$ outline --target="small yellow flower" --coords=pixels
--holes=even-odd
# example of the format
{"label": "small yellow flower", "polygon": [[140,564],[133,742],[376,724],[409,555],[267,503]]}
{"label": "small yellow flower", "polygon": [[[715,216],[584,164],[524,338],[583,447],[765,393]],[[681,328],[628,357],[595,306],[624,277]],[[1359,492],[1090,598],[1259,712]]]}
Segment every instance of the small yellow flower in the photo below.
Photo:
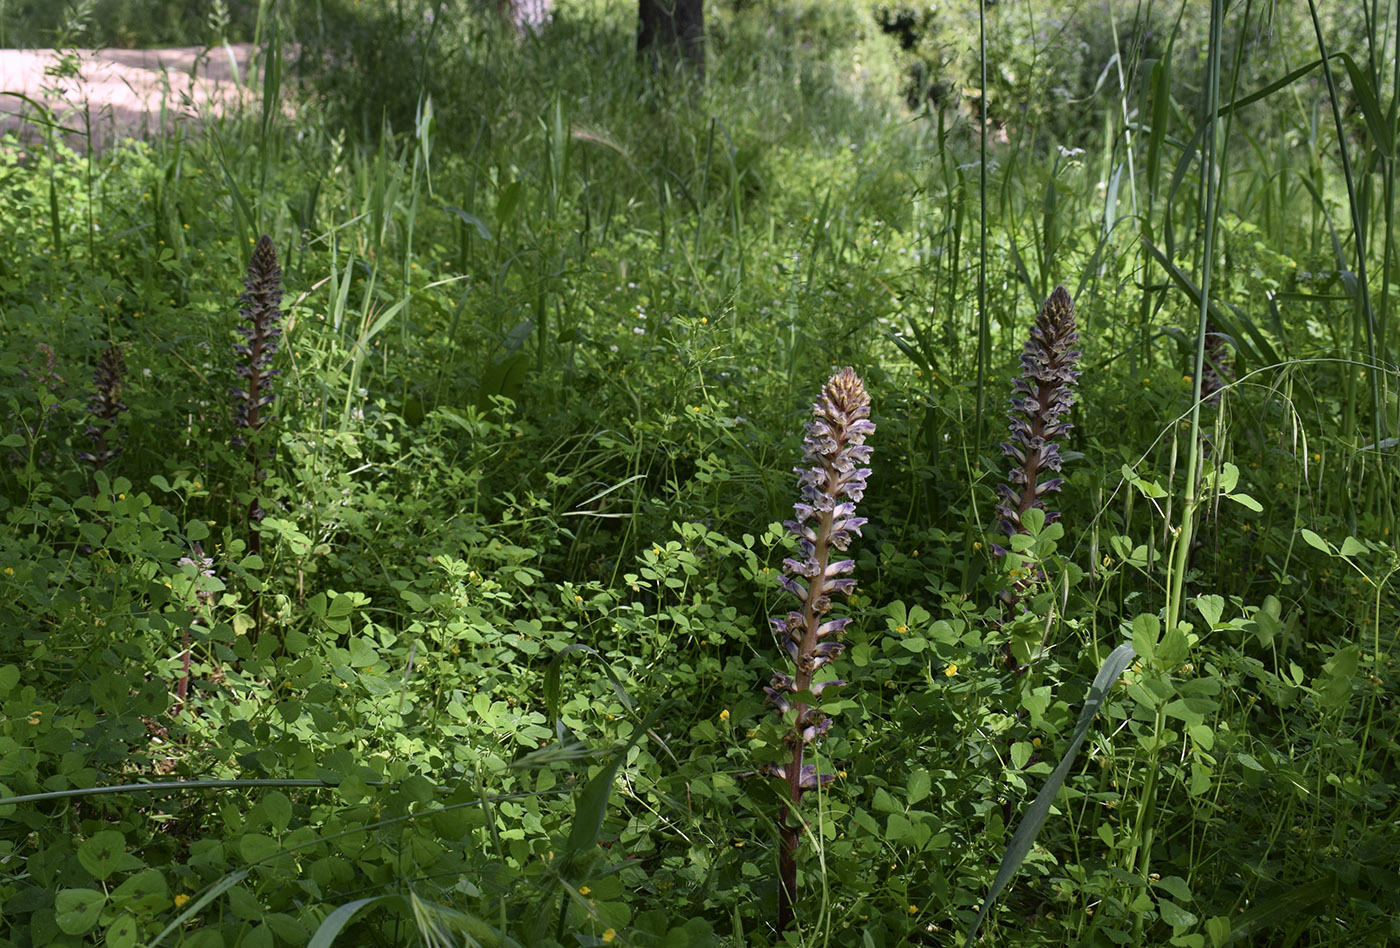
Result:
{"label": "small yellow flower", "polygon": [[173,900],[175,908],[181,908],[189,901],[190,897],[187,893],[180,893],[175,895]]}
{"label": "small yellow flower", "polygon": [[958,666],[955,664],[949,664],[944,672],[945,677],[949,677],[950,678],[956,675],[958,671]]}
{"label": "small yellow flower", "polygon": [[14,569],[11,567],[6,567],[3,571],[5,575],[10,576],[14,576]]}
{"label": "small yellow flower", "polygon": [[579,893],[584,896],[588,896],[591,892],[591,888],[585,885],[579,888]]}
{"label": "small yellow flower", "polygon": [[604,931],[601,937],[601,941],[605,944],[610,944],[616,939],[616,931],[610,927]]}
{"label": "small yellow flower", "polygon": [[909,905],[908,910],[911,915],[917,914],[918,910],[917,905]]}
{"label": "small yellow flower", "polygon": [[728,709],[724,709],[719,713],[720,720],[725,721],[729,720],[730,716],[730,713]]}
{"label": "small yellow flower", "polygon": [[899,634],[903,634],[908,631],[907,626],[903,624],[901,624],[896,627],[895,631]]}

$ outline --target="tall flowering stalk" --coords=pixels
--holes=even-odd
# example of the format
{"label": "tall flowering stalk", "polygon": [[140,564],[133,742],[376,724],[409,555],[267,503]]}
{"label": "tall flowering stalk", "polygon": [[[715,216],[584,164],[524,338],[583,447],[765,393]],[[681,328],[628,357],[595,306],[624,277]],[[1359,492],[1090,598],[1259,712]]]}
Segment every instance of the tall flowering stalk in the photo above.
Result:
{"label": "tall flowering stalk", "polygon": [[[245,277],[245,291],[240,298],[240,317],[245,324],[235,327],[246,342],[233,347],[240,360],[235,369],[243,381],[243,388],[232,388],[235,425],[247,433],[234,438],[234,444],[245,445],[251,470],[252,497],[247,512],[247,521],[250,527],[262,519],[263,514],[258,495],[258,485],[263,476],[261,461],[271,452],[260,447],[257,434],[271,416],[269,409],[276,397],[270,382],[280,372],[270,366],[282,333],[282,273],[271,238],[264,234],[256,244]],[[257,534],[250,529],[249,549],[257,553]]]}
{"label": "tall flowering stalk", "polygon": [[77,456],[92,466],[94,471],[103,470],[108,462],[121,454],[120,444],[110,440],[110,435],[117,422],[117,417],[128,408],[121,399],[125,370],[124,358],[120,347],[114,345],[103,350],[93,374],[94,391],[88,402],[89,421],[84,431],[93,444],[93,451],[78,451]]}
{"label": "tall flowering stalk", "polygon": [[[1040,310],[1021,357],[1022,374],[1013,383],[1008,441],[1001,443],[1003,453],[1013,461],[1008,483],[998,486],[1002,502],[996,507],[1002,533],[1009,537],[1028,532],[1021,519],[1032,508],[1044,510],[1046,524],[1058,519],[1059,513],[1045,509],[1044,496],[1060,490],[1064,479],[1060,474],[1062,461],[1058,442],[1073,426],[1064,420],[1073,405],[1073,387],[1082,373],[1077,367],[1081,353],[1071,348],[1079,339],[1072,300],[1063,286],[1057,286]],[[1013,615],[1036,574],[1021,575],[1001,597]],[[1020,670],[1008,647],[1007,664]]]}
{"label": "tall flowering stalk", "polygon": [[849,595],[855,584],[852,559],[833,559],[833,551],[844,552],[867,520],[855,516],[855,505],[862,497],[870,470],[865,467],[872,449],[863,442],[876,428],[869,418],[869,398],[862,381],[849,366],[830,377],[813,409],[814,419],[806,425],[804,462],[812,466],[798,469],[801,499],[794,505],[797,519],[785,523],[802,551],[802,559],[785,558],[782,586],[797,602],[799,607],[769,621],[793,665],[793,673],[776,672],[765,690],[770,705],[783,715],[792,714],[792,726],[785,739],[791,755],[785,764],[770,763],[763,772],[786,782],[786,801],[781,815],[780,884],[778,923],[780,932],[791,926],[796,890],[796,857],[802,824],[795,812],[805,791],[828,784],[835,776],[804,762],[804,750],[829,729],[831,720],[823,711],[798,699],[804,693],[816,696],[846,684],[840,680],[814,681],[819,670],[839,657],[845,646],[836,640],[851,618],[828,618],[834,595]]}

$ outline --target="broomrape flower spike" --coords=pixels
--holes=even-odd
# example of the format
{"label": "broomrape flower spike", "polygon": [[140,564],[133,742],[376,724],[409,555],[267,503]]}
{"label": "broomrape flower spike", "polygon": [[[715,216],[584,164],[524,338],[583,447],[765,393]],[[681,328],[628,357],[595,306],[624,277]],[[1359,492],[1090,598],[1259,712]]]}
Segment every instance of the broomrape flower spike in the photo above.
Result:
{"label": "broomrape flower spike", "polygon": [[821,709],[804,703],[796,696],[806,693],[817,696],[846,684],[839,679],[815,680],[819,671],[839,657],[845,646],[836,640],[851,619],[829,617],[833,596],[850,594],[855,585],[852,559],[833,559],[833,551],[844,552],[867,520],[854,515],[865,489],[871,448],[863,443],[876,427],[869,419],[870,401],[863,382],[849,366],[830,377],[813,409],[814,419],[806,425],[804,462],[812,466],[798,468],[800,499],[794,506],[796,519],[784,524],[797,541],[802,557],[785,559],[782,586],[797,602],[797,608],[769,620],[792,665],[792,673],[776,672],[765,690],[770,705],[783,715],[791,714],[792,726],[785,739],[791,755],[785,764],[767,764],[763,772],[788,784],[781,821],[779,931],[786,930],[792,922],[796,885],[796,855],[801,828],[793,813],[805,791],[831,783],[835,774],[819,773],[814,765],[804,763],[804,749],[829,729],[831,720]]}
{"label": "broomrape flower spike", "polygon": [[77,452],[77,456],[96,470],[102,470],[106,464],[121,454],[120,445],[109,442],[109,434],[116,424],[119,415],[128,408],[121,399],[125,369],[124,358],[120,347],[113,345],[102,351],[93,374],[94,391],[88,402],[88,411],[91,419],[85,428],[86,435],[93,442],[94,450]]}
{"label": "broomrape flower spike", "polygon": [[[1060,514],[1045,510],[1044,496],[1062,489],[1060,440],[1073,426],[1063,420],[1074,403],[1071,388],[1081,375],[1077,365],[1081,352],[1069,348],[1079,340],[1072,301],[1064,286],[1057,286],[1040,310],[1021,357],[1022,375],[1013,380],[1008,441],[1000,444],[1005,455],[1013,460],[1008,482],[998,487],[1002,503],[996,507],[1001,532],[1008,537],[1028,532],[1021,519],[1032,508],[1045,511],[1045,524],[1053,523]],[[1037,565],[1014,567],[1007,572],[1012,585],[999,596],[1010,614],[1014,616],[1028,589],[1043,577]],[[1024,669],[1015,657],[1009,640],[1005,647],[1005,664],[1019,675]],[[1009,552],[995,543],[991,548],[1003,557]]]}
{"label": "broomrape flower spike", "polygon": [[[270,413],[265,413],[275,399],[270,382],[280,371],[270,367],[282,333],[280,304],[282,293],[282,273],[271,238],[263,234],[254,248],[245,279],[245,292],[241,295],[239,312],[244,325],[235,327],[246,342],[233,348],[241,360],[235,367],[245,387],[232,389],[235,426],[246,430],[248,435],[234,438],[234,444],[246,444],[255,488],[261,477],[259,470],[261,458],[254,437],[267,421]],[[262,511],[255,496],[248,511],[249,522],[261,520]]]}
{"label": "broomrape flower spike", "polygon": [[[1003,502],[996,508],[1002,533],[1008,536],[1027,532],[1022,523],[1022,514],[1033,508],[1044,510],[1044,495],[1061,490],[1064,478],[1057,476],[1062,468],[1058,442],[1073,426],[1063,420],[1073,405],[1072,387],[1082,373],[1076,368],[1081,352],[1069,348],[1079,340],[1071,298],[1063,286],[1058,286],[1040,309],[1021,358],[1022,375],[1013,381],[1008,441],[1000,444],[1005,455],[1014,461],[1008,483],[997,488]],[[1045,523],[1056,521],[1059,513],[1046,511]]]}

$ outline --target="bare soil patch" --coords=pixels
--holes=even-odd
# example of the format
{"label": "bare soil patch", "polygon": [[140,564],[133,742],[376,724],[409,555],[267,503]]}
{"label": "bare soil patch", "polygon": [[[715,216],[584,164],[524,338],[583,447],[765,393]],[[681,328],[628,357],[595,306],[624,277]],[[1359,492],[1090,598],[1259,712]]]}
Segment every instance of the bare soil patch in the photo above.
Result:
{"label": "bare soil patch", "polygon": [[211,49],[189,47],[152,50],[78,50],[80,73],[72,78],[57,78],[49,73],[60,59],[54,51],[0,49],[0,133],[17,128],[25,141],[44,137],[48,123],[58,123],[68,144],[84,149],[90,127],[92,147],[101,149],[125,137],[146,138],[169,133],[182,124],[196,124],[229,108],[255,101],[260,91],[248,87],[254,48],[251,43]]}

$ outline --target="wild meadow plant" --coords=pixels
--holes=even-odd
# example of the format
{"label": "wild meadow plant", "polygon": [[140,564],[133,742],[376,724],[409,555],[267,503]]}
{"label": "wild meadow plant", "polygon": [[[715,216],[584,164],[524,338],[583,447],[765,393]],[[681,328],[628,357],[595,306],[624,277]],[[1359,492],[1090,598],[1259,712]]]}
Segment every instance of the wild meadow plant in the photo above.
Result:
{"label": "wild meadow plant", "polygon": [[269,410],[276,397],[270,382],[281,371],[271,366],[282,332],[282,274],[271,237],[263,235],[256,244],[245,276],[245,291],[241,296],[240,317],[247,324],[236,327],[246,342],[233,348],[241,360],[236,366],[236,372],[244,381],[243,388],[231,388],[235,425],[246,433],[234,437],[233,444],[246,447],[251,496],[246,513],[250,552],[258,553],[258,535],[253,526],[265,515],[260,502],[259,482],[266,476],[261,464],[272,453],[258,435],[272,416]]}
{"label": "wild meadow plant", "polygon": [[90,464],[94,472],[102,470],[121,453],[120,436],[115,442],[111,438],[119,416],[127,407],[121,399],[125,373],[125,362],[121,347],[114,345],[103,350],[93,374],[94,390],[88,402],[89,421],[85,428],[86,435],[93,443],[93,450],[77,452],[78,459]]}
{"label": "wild meadow plant", "polygon": [[[1062,489],[1060,441],[1073,426],[1065,420],[1073,404],[1073,388],[1082,372],[1077,367],[1081,352],[1071,348],[1079,339],[1072,300],[1063,286],[1057,286],[1039,311],[1021,357],[1022,374],[1013,380],[1008,441],[1001,444],[1004,454],[1014,462],[1007,482],[997,488],[1003,502],[996,507],[1001,533],[1007,537],[1011,550],[992,544],[1001,555],[1020,554],[1029,549],[1026,541],[1011,542],[1018,536],[1026,536],[1057,520],[1060,514],[1045,508],[1044,496]],[[1038,564],[1020,564],[1019,557],[1009,570],[1011,585],[1000,594],[1010,618],[1014,618],[1027,591],[1044,576]],[[1043,513],[1043,520],[1034,531],[1025,522],[1033,509]],[[1006,662],[1019,673],[1023,669],[1008,646]]]}
{"label": "wild meadow plant", "polygon": [[785,764],[769,763],[763,772],[788,784],[780,824],[780,845],[778,929],[784,932],[793,922],[797,879],[796,860],[803,822],[797,811],[805,792],[830,783],[835,777],[804,761],[806,748],[828,731],[832,719],[819,707],[807,702],[847,683],[833,678],[817,681],[817,672],[838,658],[845,646],[836,639],[850,622],[850,617],[829,619],[834,594],[849,595],[857,582],[852,576],[854,559],[832,559],[833,551],[844,552],[867,520],[854,515],[865,489],[871,448],[863,443],[876,427],[869,419],[870,401],[863,382],[849,366],[829,378],[808,422],[803,460],[811,467],[798,468],[801,499],[794,506],[797,518],[784,524],[797,541],[803,558],[785,558],[782,586],[800,606],[769,621],[793,665],[793,673],[776,672],[765,690],[770,705],[792,723],[784,739],[791,755]]}

